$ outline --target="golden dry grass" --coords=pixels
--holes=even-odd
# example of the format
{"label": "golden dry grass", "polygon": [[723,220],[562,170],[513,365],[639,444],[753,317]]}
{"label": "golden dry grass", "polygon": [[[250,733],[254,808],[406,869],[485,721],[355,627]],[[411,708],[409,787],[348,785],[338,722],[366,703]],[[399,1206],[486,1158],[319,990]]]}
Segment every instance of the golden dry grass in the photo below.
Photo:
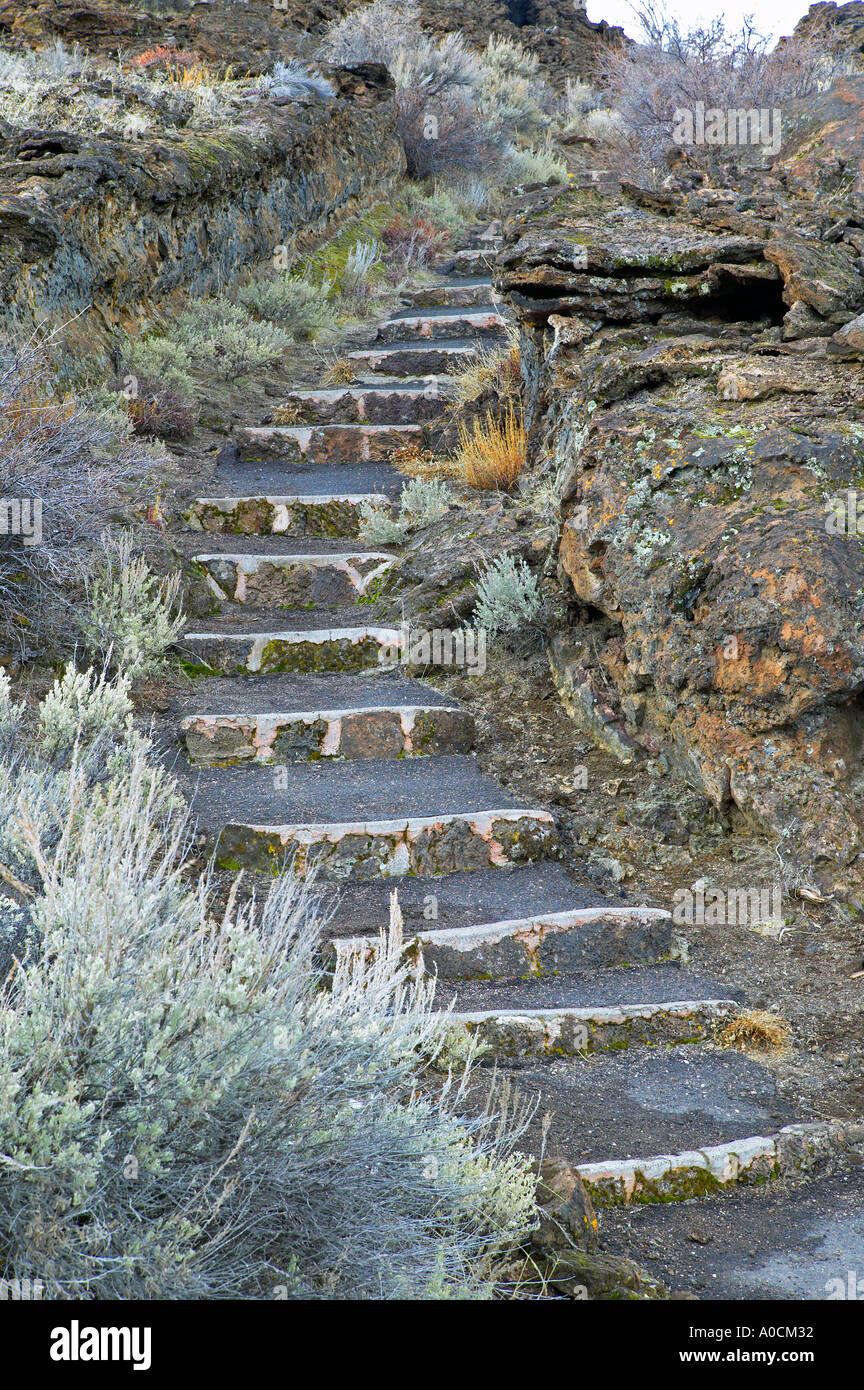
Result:
{"label": "golden dry grass", "polygon": [[426,479],[443,478],[454,478],[461,475],[454,459],[444,456],[437,456],[429,451],[423,449],[415,442],[410,442],[393,450],[388,461],[402,473],[409,477]]}
{"label": "golden dry grass", "polygon": [[353,383],[357,377],[354,365],[349,358],[336,358],[329,366],[322,379],[324,385],[336,385]]}
{"label": "golden dry grass", "polygon": [[482,348],[478,350],[463,370],[453,375],[450,383],[451,391],[450,410],[455,412],[477,400],[489,390],[494,390],[501,400],[515,399],[519,395],[521,358],[518,340],[511,340],[507,348]]}
{"label": "golden dry grass", "polygon": [[780,1016],[763,1010],[746,1010],[717,1024],[714,1035],[715,1041],[719,1046],[744,1052],[782,1053],[788,1049],[791,1027],[790,1023]]}
{"label": "golden dry grass", "polygon": [[272,417],[275,424],[289,426],[299,425],[303,423],[301,406],[293,401],[276,406],[273,410]]}
{"label": "golden dry grass", "polygon": [[460,446],[455,457],[458,472],[472,488],[510,492],[518,480],[526,461],[527,440],[522,413],[511,400],[502,419],[496,418],[488,412],[482,420],[475,420],[471,429],[460,424]]}

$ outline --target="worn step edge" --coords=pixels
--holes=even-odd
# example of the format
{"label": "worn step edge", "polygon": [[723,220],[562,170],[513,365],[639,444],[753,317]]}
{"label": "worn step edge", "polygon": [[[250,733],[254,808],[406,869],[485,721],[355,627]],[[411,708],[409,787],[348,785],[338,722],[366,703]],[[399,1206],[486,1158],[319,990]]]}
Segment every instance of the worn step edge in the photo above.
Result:
{"label": "worn step edge", "polygon": [[433,343],[438,339],[498,335],[506,329],[507,321],[495,307],[490,305],[487,309],[456,309],[450,314],[413,314],[381,321],[377,328],[376,339],[380,342],[397,342],[410,341],[415,334],[418,340]]}
{"label": "worn step edge", "polygon": [[301,824],[228,823],[222,830],[217,849],[217,862],[224,868],[279,868],[278,857],[287,850],[295,850],[295,870],[303,874],[312,861],[325,878],[352,878],[352,871],[360,864],[363,879],[418,874],[451,873],[454,869],[505,867],[549,857],[559,846],[554,819],[548,812],[536,809],[506,808],[367,821]]}
{"label": "worn step edge", "polygon": [[[256,455],[277,453],[287,461],[350,462],[370,462],[386,458],[389,450],[411,439],[423,441],[423,427],[421,423],[373,424],[362,422],[318,423],[302,425],[275,425],[242,427],[236,431],[237,448],[241,455],[254,450]],[[346,454],[344,460],[334,458],[334,452]]]}
{"label": "worn step edge", "polygon": [[[254,715],[206,713],[184,716],[180,725],[191,761],[196,765],[227,764],[238,762],[284,763],[287,751],[275,747],[277,738],[285,730],[305,728],[311,733],[296,746],[296,760],[370,756],[381,757],[419,757],[443,751],[469,752],[474,743],[474,720],[469,711],[453,706],[382,705],[302,712],[270,712]],[[355,751],[367,725],[377,740],[372,753],[365,754]],[[220,746],[219,731],[232,731],[246,741],[226,747]],[[385,721],[390,724],[391,744],[381,743],[381,725]]]}
{"label": "worn step edge", "polygon": [[[197,498],[184,518],[197,529],[204,531],[229,531],[242,523],[244,528],[240,534],[287,534],[298,520],[317,529],[323,535],[355,533],[360,524],[359,510],[366,504],[379,508],[391,508],[392,502],[386,495],[377,493],[339,493],[296,495],[272,495],[260,494]],[[221,527],[210,526],[207,521],[221,521]],[[249,525],[252,521],[256,523],[254,529]]]}
{"label": "worn step edge", "polygon": [[[416,956],[419,967],[446,979],[509,978],[526,975],[538,975],[583,964],[615,964],[623,961],[640,962],[658,960],[671,949],[672,916],[666,909],[612,906],[569,910],[483,924],[421,932],[406,941],[406,949]],[[378,938],[373,936],[355,936],[332,940],[331,947],[337,956],[375,952]]]}
{"label": "worn step edge", "polygon": [[590,1192],[594,1205],[602,1207],[680,1201],[721,1192],[738,1183],[751,1185],[806,1172],[821,1160],[849,1152],[864,1142],[864,1125],[822,1121],[788,1125],[773,1135],[748,1137],[701,1149],[644,1158],[603,1161],[577,1165],[577,1170]]}
{"label": "worn step edge", "polygon": [[[396,562],[396,557],[388,552],[358,550],[353,552],[318,555],[283,553],[265,553],[257,554],[221,552],[196,554],[191,559],[204,570],[209,588],[219,600],[241,603],[254,602],[254,584],[250,589],[249,579],[266,569],[292,572],[332,570],[347,577],[350,588],[357,599],[364,597],[371,586],[389,572]],[[229,594],[211,570],[211,566],[234,568],[234,591]],[[357,564],[378,562],[365,574],[357,568]]]}
{"label": "worn step edge", "polygon": [[226,671],[224,665],[215,666],[205,659],[202,664],[214,672],[232,673],[240,669],[251,674],[282,671],[319,671],[330,670],[348,673],[367,669],[386,670],[397,664],[405,644],[404,634],[397,628],[378,626],[299,630],[281,629],[263,633],[221,632],[186,633],[178,644],[188,649],[210,644],[226,650],[248,648],[246,656]]}
{"label": "worn step edge", "polygon": [[717,1020],[740,1010],[740,1004],[730,1000],[707,999],[607,1006],[568,1007],[533,1009],[498,1009],[440,1014],[440,1020],[452,1040],[474,1040],[486,1051],[500,1059],[551,1056],[569,1056],[641,1045],[700,1042],[710,1036],[713,1025]]}

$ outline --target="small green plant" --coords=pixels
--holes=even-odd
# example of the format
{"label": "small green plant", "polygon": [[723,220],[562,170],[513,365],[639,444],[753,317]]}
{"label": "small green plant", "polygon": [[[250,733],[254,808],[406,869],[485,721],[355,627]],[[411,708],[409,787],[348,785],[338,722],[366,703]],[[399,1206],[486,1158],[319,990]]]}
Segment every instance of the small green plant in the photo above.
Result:
{"label": "small green plant", "polygon": [[392,510],[379,504],[364,502],[361,507],[361,534],[363,539],[370,543],[401,543],[411,529],[430,524],[445,515],[449,508],[452,498],[449,488],[439,479],[412,478],[402,491],[399,512],[394,516]]}
{"label": "small green plant", "polygon": [[88,609],[82,621],[85,640],[92,651],[131,680],[153,674],[160,669],[165,654],[182,630],[186,615],[176,610],[180,573],[159,580],[142,556],[133,554],[133,536],[128,531],[115,538],[104,532],[102,539],[102,561],[95,576],[87,582]]}
{"label": "small green plant", "polygon": [[522,633],[534,623],[543,605],[535,577],[525,561],[509,555],[502,555],[481,568],[477,592],[477,602],[474,615],[476,628],[485,630],[488,635]]}
{"label": "small green plant", "polygon": [[129,683],[126,676],[120,675],[114,682],[91,668],[80,673],[71,662],[67,667],[62,678],[58,679],[40,706],[38,744],[41,752],[48,757],[70,754],[77,741],[86,741],[128,730],[131,726],[132,706],[129,697]]}

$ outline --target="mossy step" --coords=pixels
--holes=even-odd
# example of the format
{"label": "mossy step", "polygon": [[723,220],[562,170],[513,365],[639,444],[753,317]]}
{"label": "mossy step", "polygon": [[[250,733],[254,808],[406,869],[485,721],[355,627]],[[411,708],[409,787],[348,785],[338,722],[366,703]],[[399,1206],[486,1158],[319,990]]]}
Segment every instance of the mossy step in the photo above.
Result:
{"label": "mossy step", "polygon": [[425,435],[420,424],[347,424],[318,425],[271,425],[241,428],[237,433],[236,442],[239,458],[276,459],[285,463],[329,463],[386,461],[394,450],[409,443],[421,444]]}
{"label": "mossy step", "polygon": [[722,1193],[738,1185],[754,1186],[777,1179],[804,1176],[825,1162],[860,1164],[864,1135],[864,1125],[830,1121],[790,1124],[770,1135],[756,1135],[681,1152],[576,1165],[596,1207],[617,1207],[630,1204],[671,1203]]}
{"label": "mossy step", "polygon": [[348,354],[357,371],[396,377],[434,376],[458,373],[464,369],[476,355],[479,344],[465,339],[429,344],[415,338],[411,343],[357,349]]}
{"label": "mossy step", "polygon": [[265,631],[227,631],[214,624],[209,630],[187,632],[178,645],[190,674],[297,673],[352,673],[392,668],[398,661],[403,645],[403,635],[398,627],[383,625],[344,625],[328,627],[304,627],[287,623],[283,626],[270,625]]}
{"label": "mossy step", "polygon": [[391,500],[382,493],[347,493],[291,494],[201,497],[195,501],[186,516],[187,522],[197,529],[213,533],[290,535],[314,538],[358,537],[361,525],[361,513],[364,506],[388,509]]}
{"label": "mossy step", "polygon": [[429,375],[425,381],[385,386],[368,384],[350,385],[327,388],[299,388],[288,393],[281,408],[296,416],[296,424],[326,424],[363,423],[383,425],[410,424],[436,420],[440,414],[446,393],[447,379]]}
{"label": "mossy step", "polygon": [[506,330],[506,321],[494,306],[472,310],[439,310],[435,312],[402,314],[380,323],[377,332],[378,341],[392,343],[415,340],[434,341],[454,338],[501,339]]}
{"label": "mossy step", "polygon": [[497,240],[486,247],[467,248],[439,258],[432,264],[431,269],[442,274],[468,275],[477,274],[484,270],[490,270],[495,263],[499,244]]}
{"label": "mossy step", "polygon": [[455,1012],[439,1015],[447,1034],[448,1054],[471,1043],[478,1045],[484,1058],[504,1059],[582,1055],[625,1048],[663,1044],[691,1044],[711,1040],[716,1022],[741,1008],[732,1000],[681,1000],[611,1006],[545,1008],[531,1011],[514,1009]]}
{"label": "mossy step", "polygon": [[466,709],[432,705],[378,705],[355,707],[322,707],[317,710],[268,712],[255,715],[235,713],[206,713],[185,715],[180,727],[192,765],[224,765],[249,762],[278,764],[323,759],[399,758],[470,752],[474,742],[474,718]]}
{"label": "mossy step", "polygon": [[494,289],[490,277],[479,277],[474,280],[461,283],[444,283],[401,292],[400,298],[406,306],[417,308],[443,306],[450,308],[462,308],[499,302],[500,297]]}
{"label": "mossy step", "polygon": [[300,608],[313,604],[347,604],[360,601],[383,580],[395,562],[394,555],[379,551],[357,551],[340,554],[275,554],[265,553],[243,554],[207,553],[196,554],[192,559],[205,573],[209,587],[217,600],[248,605],[267,605],[278,603]]}
{"label": "mossy step", "polygon": [[547,811],[523,805],[478,771],[473,757],[444,753],[432,759],[371,759],[354,762],[320,762],[179,771],[178,778],[186,789],[201,830],[216,843],[216,859],[224,868],[245,867],[278,872],[292,858],[301,872],[314,860],[325,878],[387,878],[408,874],[445,874],[458,869],[500,868],[551,857],[559,847],[554,820]]}
{"label": "mossy step", "polygon": [[[509,979],[527,975],[553,975],[590,965],[657,960],[671,949],[671,915],[664,909],[626,906],[600,906],[574,909],[463,927],[423,931],[406,939],[406,947],[419,968],[446,980]],[[336,955],[367,954],[377,948],[377,938],[368,935],[334,939],[331,946]]]}

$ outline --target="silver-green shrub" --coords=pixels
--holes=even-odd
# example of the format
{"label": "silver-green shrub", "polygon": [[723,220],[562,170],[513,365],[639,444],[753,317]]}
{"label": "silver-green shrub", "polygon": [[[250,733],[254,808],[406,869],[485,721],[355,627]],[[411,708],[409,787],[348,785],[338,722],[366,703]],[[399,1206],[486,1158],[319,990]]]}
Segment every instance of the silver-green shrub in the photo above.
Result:
{"label": "silver-green shrub", "polygon": [[488,635],[522,633],[534,624],[540,612],[542,601],[535,576],[524,560],[503,554],[481,568],[474,618],[476,628],[485,630]]}
{"label": "silver-green shrub", "polygon": [[206,880],[195,885],[186,867],[191,830],[168,773],[155,770],[145,740],[130,734],[97,767],[84,725],[65,764],[0,762],[0,850],[31,893],[29,947],[5,977],[0,1007],[0,1279],[39,1278],[54,1299],[409,1298],[488,1295],[497,1252],[533,1223],[533,1179],[528,1162],[513,1151],[507,1123],[459,1117],[461,1088],[420,1074],[440,1044],[441,1026],[430,1014],[432,988],[404,966],[397,911],[371,959],[344,961],[328,985],[317,959],[326,909],[317,891],[285,870],[259,902],[232,895],[217,911]]}

